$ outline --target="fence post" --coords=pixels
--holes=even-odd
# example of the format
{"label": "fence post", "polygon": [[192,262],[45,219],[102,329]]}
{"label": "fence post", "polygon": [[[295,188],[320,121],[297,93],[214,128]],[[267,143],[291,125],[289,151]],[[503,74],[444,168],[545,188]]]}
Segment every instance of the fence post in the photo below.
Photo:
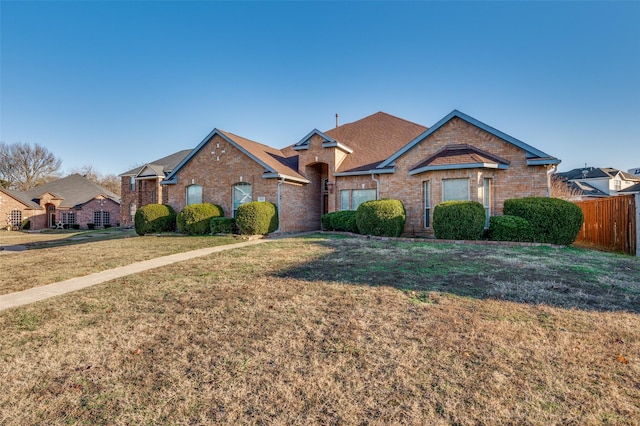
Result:
{"label": "fence post", "polygon": [[636,243],[636,256],[640,256],[640,193],[635,193],[635,223]]}

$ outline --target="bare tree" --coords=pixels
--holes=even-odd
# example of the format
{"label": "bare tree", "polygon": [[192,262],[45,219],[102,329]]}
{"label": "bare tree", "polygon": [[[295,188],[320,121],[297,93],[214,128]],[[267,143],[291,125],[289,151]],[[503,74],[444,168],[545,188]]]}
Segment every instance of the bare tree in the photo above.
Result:
{"label": "bare tree", "polygon": [[72,168],[69,173],[71,174],[76,173],[82,175],[89,180],[120,196],[121,190],[121,181],[119,177],[113,174],[102,175],[93,165],[84,165],[78,168]]}
{"label": "bare tree", "polygon": [[551,175],[550,184],[550,196],[553,198],[558,198],[563,199],[569,201],[575,201],[581,199],[582,192],[578,189],[571,185],[566,179],[561,177],[557,175]]}
{"label": "bare tree", "polygon": [[9,182],[8,187],[19,190],[26,190],[50,181],[56,179],[62,162],[58,159],[46,148],[38,144],[32,145],[20,142],[12,144],[8,144],[0,142],[0,179]]}

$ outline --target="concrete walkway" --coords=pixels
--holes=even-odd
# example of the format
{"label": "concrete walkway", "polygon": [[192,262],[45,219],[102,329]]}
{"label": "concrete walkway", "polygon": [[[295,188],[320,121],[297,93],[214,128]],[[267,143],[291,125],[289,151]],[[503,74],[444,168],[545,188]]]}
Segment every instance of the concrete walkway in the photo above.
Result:
{"label": "concrete walkway", "polygon": [[73,278],[63,281],[0,296],[0,311],[28,304],[50,298],[59,295],[93,286],[110,280],[191,259],[215,253],[259,244],[275,240],[273,239],[256,239],[239,243],[200,249],[161,257],[91,274],[86,276]]}

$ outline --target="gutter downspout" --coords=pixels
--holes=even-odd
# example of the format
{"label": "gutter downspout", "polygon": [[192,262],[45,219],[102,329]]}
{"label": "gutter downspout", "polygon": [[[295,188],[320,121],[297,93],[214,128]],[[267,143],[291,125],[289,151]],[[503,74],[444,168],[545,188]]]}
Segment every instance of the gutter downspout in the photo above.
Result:
{"label": "gutter downspout", "polygon": [[280,178],[282,179],[277,183],[277,200],[278,220],[278,227],[276,231],[273,232],[275,233],[280,233],[281,231],[281,204],[280,200],[281,196],[281,186],[284,182],[284,178]]}
{"label": "gutter downspout", "polygon": [[376,200],[379,200],[380,198],[379,193],[380,181],[374,177],[375,175],[373,171],[371,171],[371,177],[374,182],[376,182]]}
{"label": "gutter downspout", "polygon": [[558,167],[557,165],[551,165],[551,167],[547,172],[547,197],[551,197],[551,175],[555,173],[557,171]]}

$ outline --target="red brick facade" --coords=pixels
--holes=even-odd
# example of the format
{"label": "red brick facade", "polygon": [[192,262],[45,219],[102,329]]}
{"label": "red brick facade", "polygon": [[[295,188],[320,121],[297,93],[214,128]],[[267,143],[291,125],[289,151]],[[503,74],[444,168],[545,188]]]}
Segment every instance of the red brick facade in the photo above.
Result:
{"label": "red brick facade", "polygon": [[[431,213],[436,205],[443,200],[443,182],[448,179],[467,179],[456,183],[468,185],[468,200],[483,202],[493,215],[501,214],[505,199],[529,196],[548,196],[548,171],[559,161],[523,143],[476,122],[460,113],[456,112],[428,132],[415,138],[409,131],[421,132],[425,129],[399,119],[391,120],[388,115],[360,120],[359,129],[366,120],[384,120],[384,125],[398,123],[406,132],[405,140],[393,142],[399,147],[386,165],[380,161],[349,170],[340,169],[343,163],[358,164],[351,156],[363,155],[368,161],[376,157],[370,152],[363,153],[363,149],[375,149],[374,142],[367,148],[368,135],[353,134],[351,142],[336,141],[321,132],[312,132],[308,139],[277,152],[281,165],[265,164],[269,151],[258,151],[256,143],[214,131],[211,138],[203,141],[162,184],[163,197],[157,196],[159,190],[156,181],[148,192],[144,186],[129,191],[129,177],[123,177],[122,200],[123,211],[133,202],[140,206],[161,198],[178,212],[185,206],[189,185],[202,186],[202,201],[221,205],[227,217],[233,215],[233,187],[237,183],[251,184],[251,200],[265,200],[279,205],[281,232],[289,232],[320,229],[320,218],[323,213],[341,210],[341,191],[350,196],[354,190],[373,190],[366,194],[377,194],[378,198],[394,198],[403,201],[407,211],[407,220],[404,232],[410,235],[431,235],[433,230],[426,224],[425,205],[429,205]],[[444,149],[462,145],[483,153],[484,160],[498,158],[501,164],[454,164],[450,167],[419,169],[418,165]],[[425,200],[425,182],[429,182],[429,200]],[[350,149],[350,144],[359,146],[358,151]],[[385,138],[379,138],[378,144],[385,143]],[[128,221],[123,213],[123,224]],[[155,190],[155,199],[149,196]],[[291,178],[292,174],[303,178]]]}

